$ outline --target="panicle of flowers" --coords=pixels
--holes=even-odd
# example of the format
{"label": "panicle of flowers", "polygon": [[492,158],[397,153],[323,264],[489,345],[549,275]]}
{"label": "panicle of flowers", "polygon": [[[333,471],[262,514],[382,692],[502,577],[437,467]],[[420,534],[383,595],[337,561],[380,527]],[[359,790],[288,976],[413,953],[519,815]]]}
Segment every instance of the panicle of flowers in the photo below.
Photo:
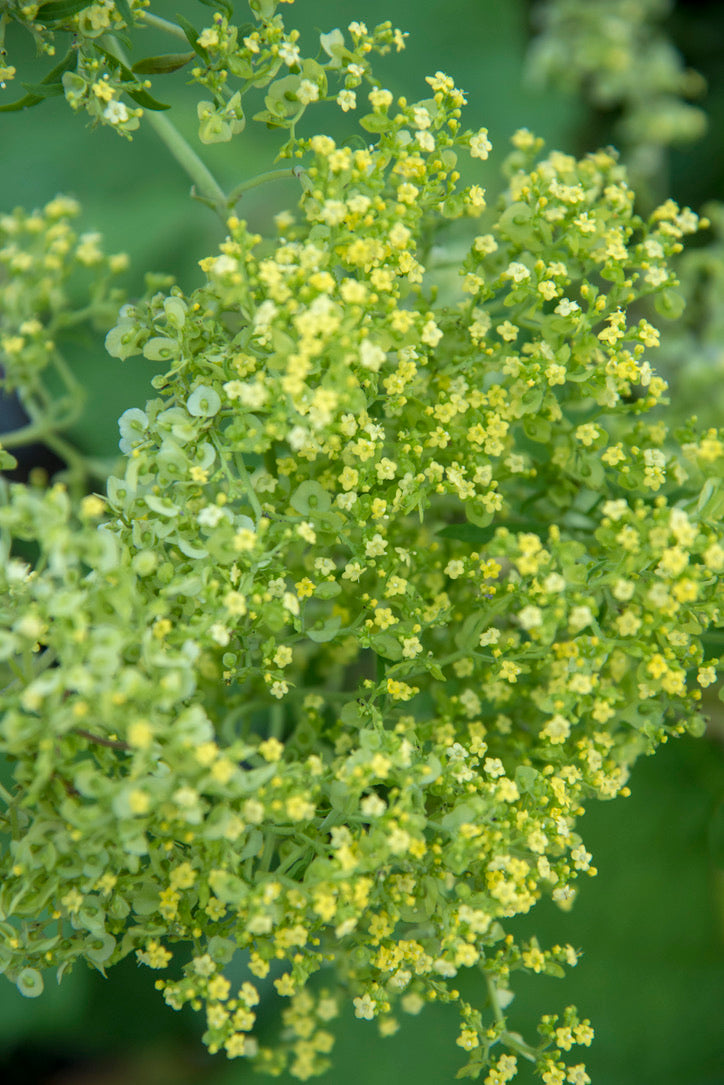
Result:
{"label": "panicle of flowers", "polygon": [[[142,355],[165,370],[153,379],[154,399],[120,417],[122,467],[78,507],[64,488],[13,487],[0,515],[7,558],[14,539],[35,541],[40,556],[32,568],[16,558],[0,564],[0,662],[8,670],[0,748],[12,761],[20,821],[1,856],[3,912],[0,966],[21,989],[37,989],[42,968],[66,969],[79,957],[103,968],[130,954],[161,975],[155,982],[169,1006],[204,1010],[208,1048],[302,1080],[325,1071],[343,1001],[387,1035],[433,1000],[458,1005],[466,1073],[496,1085],[514,1078],[520,1056],[534,1060],[543,1081],[586,1085],[585,1067],[562,1056],[593,1036],[574,1008],[543,1019],[535,1046],[510,1029],[505,1011],[516,971],[559,976],[578,959],[574,948],[514,939],[507,922],[549,896],[564,910],[574,903],[577,879],[597,872],[577,826],[588,800],[627,794],[630,765],[669,736],[702,729],[701,691],[716,681],[720,658],[706,631],[721,623],[723,441],[719,431],[689,427],[681,440],[653,413],[667,393],[649,358],[659,339],[650,305],[677,287],[669,264],[697,217],[667,202],[646,221],[635,214],[625,172],[610,151],[583,158],[549,153],[529,131],[517,132],[499,207],[484,205],[489,135],[462,128],[463,93],[439,71],[427,80],[433,96],[410,103],[371,83],[363,146],[339,145],[326,133],[291,141],[306,178],[297,207],[277,214],[274,235],[262,238],[231,213],[219,251],[201,261],[202,283],[190,293],[156,282],[141,301],[124,306],[105,343],[114,358]],[[474,220],[455,295],[437,304],[431,236],[452,219]],[[315,81],[271,12],[249,51],[298,82]],[[269,975],[284,1006],[282,1035],[272,1043],[254,1034],[260,984]],[[365,70],[333,31],[324,47],[361,107]],[[358,54],[403,44],[390,27],[370,33],[358,22],[347,31]],[[489,1003],[471,1008],[455,984],[462,969],[484,973]],[[198,46],[229,61],[233,29],[222,15]],[[23,242],[9,258],[49,248],[15,215]],[[238,950],[245,951],[248,974],[237,988],[224,970]],[[334,960],[335,978],[323,992],[307,981]],[[46,207],[37,234],[47,239],[56,221]],[[462,157],[476,168],[472,184],[460,185]]]}

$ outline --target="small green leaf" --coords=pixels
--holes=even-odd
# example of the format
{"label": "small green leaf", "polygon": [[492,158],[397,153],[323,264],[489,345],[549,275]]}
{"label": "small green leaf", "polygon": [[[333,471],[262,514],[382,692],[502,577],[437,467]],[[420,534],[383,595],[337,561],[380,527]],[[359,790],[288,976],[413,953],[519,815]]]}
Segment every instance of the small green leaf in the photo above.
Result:
{"label": "small green leaf", "polygon": [[331,498],[328,492],[316,481],[310,480],[301,483],[290,497],[290,505],[298,512],[303,515],[315,512],[324,512],[330,508]]}
{"label": "small green leaf", "polygon": [[392,125],[390,118],[385,115],[375,113],[371,113],[360,118],[359,123],[362,128],[371,133],[376,134],[382,133],[388,131]]}
{"label": "small green leaf", "polygon": [[333,639],[336,635],[341,627],[341,617],[335,615],[325,622],[313,628],[306,630],[306,634],[314,643],[324,643]]}
{"label": "small green leaf", "polygon": [[358,701],[354,700],[346,703],[342,708],[339,714],[340,721],[346,725],[355,726],[360,725],[364,717],[364,712],[362,706]]}
{"label": "small green leaf", "polygon": [[61,82],[49,84],[32,84],[23,82],[21,85],[28,93],[38,98],[39,100],[64,94],[64,88]]}
{"label": "small green leaf", "polygon": [[676,319],[681,316],[686,306],[686,300],[684,296],[676,290],[670,289],[665,289],[656,295],[654,299],[654,304],[657,311],[661,315],[670,319]]}
{"label": "small green leaf", "polygon": [[229,20],[234,16],[233,3],[229,0],[198,0],[206,6],[211,8],[215,11],[222,10]]}
{"label": "small green leaf", "polygon": [[132,67],[133,72],[140,75],[153,74],[166,74],[174,72],[182,68],[193,59],[196,53],[192,51],[183,53],[171,53],[147,57],[136,62]]}
{"label": "small green leaf", "polygon": [[176,20],[181,28],[195,53],[203,59],[208,64],[210,60],[207,50],[198,44],[198,40],[200,33],[189,20],[182,16],[177,14]]}
{"label": "small green leaf", "polygon": [[132,91],[126,88],[126,92],[132,100],[143,107],[151,111],[162,111],[170,108],[170,105],[161,102],[153,97],[146,90],[138,91]]}
{"label": "small green leaf", "polygon": [[127,26],[129,27],[133,25],[133,16],[129,5],[128,0],[115,0],[115,4],[117,9]]}
{"label": "small green leaf", "polygon": [[389,661],[399,661],[402,657],[402,649],[398,640],[391,633],[381,632],[370,637],[370,645],[377,655]]}
{"label": "small green leaf", "polygon": [[325,53],[331,58],[335,60],[340,60],[344,47],[344,36],[342,32],[339,28],[333,28],[330,32],[320,34],[320,43]]}
{"label": "small green leaf", "polygon": [[520,765],[515,769],[515,781],[521,791],[531,792],[534,785],[538,778],[538,774],[537,770],[530,766]]}
{"label": "small green leaf", "polygon": [[[140,88],[135,90],[125,87],[126,93],[141,106],[152,111],[161,111],[171,107],[153,98],[147,91]],[[96,48],[109,62],[120,70],[124,80],[135,85],[138,81],[132,70],[112,53],[96,43]]]}
{"label": "small green leaf", "polygon": [[[209,879],[210,885],[217,898],[227,904],[239,904],[245,895],[245,885],[239,877],[228,872],[215,869]],[[252,834],[254,845],[258,848],[256,833],[260,843],[262,834],[255,830]]]}
{"label": "small green leaf", "polygon": [[315,588],[314,594],[315,598],[326,600],[333,598],[341,593],[341,586],[335,581],[324,581]]}
{"label": "small green leaf", "polygon": [[91,6],[88,0],[52,0],[44,4],[38,9],[36,21],[48,26],[59,22],[66,21],[84,9]]}
{"label": "small green leaf", "polygon": [[534,211],[527,203],[515,202],[503,211],[498,222],[498,230],[500,235],[513,241],[526,242],[530,243],[530,236],[531,232],[530,221]]}
{"label": "small green leaf", "polygon": [[[253,13],[263,20],[271,19],[276,10],[277,4],[277,0],[249,0],[249,5]],[[202,2],[209,2],[209,0],[202,0]]]}
{"label": "small green leaf", "polygon": [[84,945],[85,954],[88,959],[97,966],[103,965],[109,958],[115,949],[116,941],[113,936],[105,932],[94,933]]}
{"label": "small green leaf", "polygon": [[17,467],[18,461],[10,452],[0,446],[0,470],[13,470]]}
{"label": "small green leaf", "polygon": [[[75,50],[70,49],[60,62],[40,81],[39,87],[54,86],[59,78],[73,66],[76,60]],[[11,103],[0,105],[0,112],[18,111],[35,105],[42,101],[47,95],[36,92],[27,93],[23,98]],[[61,84],[60,90],[52,93],[62,93],[63,89]]]}
{"label": "small green leaf", "polygon": [[237,944],[233,939],[215,935],[209,939],[207,947],[209,954],[216,963],[223,966],[229,963],[237,949]]}

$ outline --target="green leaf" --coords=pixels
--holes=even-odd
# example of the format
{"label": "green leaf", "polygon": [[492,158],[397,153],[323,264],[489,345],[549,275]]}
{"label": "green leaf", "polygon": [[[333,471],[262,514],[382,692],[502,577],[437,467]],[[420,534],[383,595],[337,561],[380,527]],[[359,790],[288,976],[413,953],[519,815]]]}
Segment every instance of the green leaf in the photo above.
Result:
{"label": "green leaf", "polygon": [[147,57],[136,62],[132,67],[133,72],[140,75],[153,74],[166,74],[174,72],[182,68],[193,59],[196,53],[192,51],[183,53],[171,53]]}
{"label": "green leaf", "polygon": [[315,598],[326,600],[333,598],[341,593],[341,586],[335,581],[324,581],[315,588],[314,594]]}
{"label": "green leaf", "polygon": [[[249,5],[253,13],[263,20],[268,20],[274,15],[277,5],[277,0],[249,0]],[[209,0],[202,0],[202,2],[209,2]]]}
{"label": "green leaf", "polygon": [[336,57],[344,46],[344,36],[342,32],[339,28],[335,28],[327,33],[320,34],[320,44],[329,57],[333,58]]}
{"label": "green leaf", "polygon": [[331,498],[328,492],[316,481],[310,480],[301,483],[290,497],[290,505],[298,512],[303,515],[315,512],[325,512],[331,507]]}
{"label": "green leaf", "polygon": [[325,622],[306,631],[306,635],[315,643],[324,643],[333,639],[336,635],[341,627],[341,616],[335,615]]}
{"label": "green leaf", "polygon": [[266,124],[268,128],[275,128],[288,126],[286,119],[282,119],[268,110],[263,110],[253,115],[252,119],[257,122]]}
{"label": "green leaf", "polygon": [[387,660],[396,661],[402,659],[402,649],[396,637],[390,633],[385,632],[381,632],[370,637],[370,645],[377,655]]}
{"label": "green leaf", "polygon": [[301,76],[292,74],[283,77],[270,84],[265,99],[265,104],[270,113],[276,118],[283,120],[294,116],[299,110],[300,104],[295,97],[301,82]]}
{"label": "green leaf", "polygon": [[[218,899],[228,904],[239,903],[245,897],[246,888],[242,880],[237,876],[223,870],[215,870],[209,880],[212,889]],[[257,833],[260,841],[262,833]]]}
{"label": "green leaf", "polygon": [[454,638],[456,646],[463,650],[471,651],[478,647],[480,634],[483,628],[489,620],[489,616],[486,610],[474,610],[472,613],[468,614],[455,633]]}
{"label": "green leaf", "polygon": [[[125,87],[126,93],[141,106],[152,111],[159,111],[169,109],[169,105],[162,103],[153,97],[146,91],[142,89],[135,90]],[[131,69],[110,52],[96,43],[96,48],[110,63],[119,68],[124,79],[132,84],[137,84],[138,80]]]}
{"label": "green leaf", "polygon": [[385,115],[371,113],[360,118],[359,123],[362,128],[371,133],[376,134],[386,132],[392,125],[390,118]]}
{"label": "green leaf", "polygon": [[529,205],[521,202],[515,202],[505,209],[498,222],[498,229],[501,236],[506,237],[513,241],[529,241],[531,232],[530,222],[533,212]]}
{"label": "green leaf", "polygon": [[[39,87],[55,85],[59,78],[74,65],[76,58],[75,49],[70,49],[60,62],[40,81]],[[30,92],[16,102],[0,105],[0,112],[18,111],[35,105],[42,101],[47,95],[36,92]],[[52,93],[63,93],[62,82],[59,90]]]}
{"label": "green leaf", "polygon": [[[105,932],[100,932],[92,935],[84,945],[85,956],[93,963],[97,966],[103,965],[109,958],[115,949],[116,941],[113,936]],[[157,901],[155,906],[157,909]]]}
{"label": "green leaf", "polygon": [[234,16],[233,3],[228,0],[199,0],[199,2],[211,8],[215,11],[222,10],[228,19],[230,19]]}
{"label": "green leaf", "polygon": [[681,316],[686,306],[686,300],[684,296],[676,290],[670,289],[666,289],[655,296],[654,303],[656,309],[659,314],[670,319],[676,319]]}
{"label": "green leaf", "polygon": [[209,939],[207,947],[209,954],[216,963],[223,966],[229,963],[237,950],[237,944],[233,939],[215,935]]}
{"label": "green leaf", "polygon": [[538,778],[538,774],[537,770],[530,766],[524,765],[519,765],[515,771],[515,781],[521,791],[531,792]]}
{"label": "green leaf", "polygon": [[84,9],[91,6],[88,0],[53,0],[40,6],[35,20],[48,26],[60,22],[66,21]]}
{"label": "green leaf", "polygon": [[115,0],[115,5],[128,27],[133,26],[133,16],[129,5],[128,0]]}
{"label": "green leaf", "polygon": [[61,95],[64,93],[64,88],[61,82],[49,84],[32,84],[23,82],[21,85],[28,93],[34,96],[39,100]]}
{"label": "green leaf", "polygon": [[364,717],[364,712],[361,704],[356,700],[345,703],[339,714],[340,721],[346,725],[355,726],[360,725]]}
{"label": "green leaf", "polygon": [[539,410],[543,397],[543,389],[535,385],[534,387],[527,389],[520,399],[520,403],[526,414],[534,414]]}
{"label": "green leaf", "polygon": [[132,91],[126,87],[126,92],[130,98],[143,107],[151,111],[162,111],[170,108],[170,105],[161,102],[153,97],[146,90],[136,91]]}
{"label": "green leaf", "polygon": [[[239,854],[240,861],[250,858],[259,854],[262,848],[264,840],[262,832],[259,829],[255,828],[251,830],[248,838]],[[215,892],[219,895],[218,891],[215,888]]]}
{"label": "green leaf", "polygon": [[204,60],[208,64],[210,60],[207,50],[198,44],[198,40],[200,33],[189,20],[182,16],[177,14],[175,18],[177,22],[182,29],[194,52]]}
{"label": "green leaf", "polygon": [[18,461],[10,452],[0,446],[0,470],[13,470],[17,467]]}
{"label": "green leaf", "polygon": [[697,511],[701,519],[719,521],[724,513],[724,488],[720,479],[708,478],[704,483],[697,504]]}

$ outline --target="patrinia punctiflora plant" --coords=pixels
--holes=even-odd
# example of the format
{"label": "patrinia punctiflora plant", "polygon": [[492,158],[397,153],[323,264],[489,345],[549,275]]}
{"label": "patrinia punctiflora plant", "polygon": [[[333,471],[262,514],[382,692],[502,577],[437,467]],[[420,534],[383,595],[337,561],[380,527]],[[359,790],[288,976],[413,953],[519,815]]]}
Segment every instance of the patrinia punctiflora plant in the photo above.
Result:
{"label": "patrinia punctiflora plant", "polygon": [[[204,1010],[208,1047],[305,1080],[328,1068],[335,1019],[347,1000],[385,1036],[431,1001],[458,1003],[465,1074],[498,1085],[529,1059],[547,1085],[589,1081],[577,1049],[594,1035],[573,1007],[542,1018],[538,1037],[520,1037],[506,1013],[517,970],[558,975],[577,960],[574,948],[515,941],[506,922],[547,896],[570,907],[579,874],[595,872],[576,825],[588,799],[625,794],[630,764],[670,735],[702,730],[701,691],[716,680],[721,593],[724,448],[719,432],[650,420],[667,389],[650,364],[660,334],[645,314],[675,305],[672,259],[698,219],[669,201],[643,222],[614,154],[543,156],[540,140],[521,130],[505,164],[509,183],[497,209],[485,208],[487,133],[462,126],[463,95],[443,72],[428,77],[425,99],[411,104],[374,85],[367,54],[403,40],[389,25],[370,35],[361,23],[323,37],[328,72],[309,66],[271,3],[251,4],[257,23],[242,36],[223,14],[190,35],[206,53],[196,81],[237,67],[249,84],[265,64],[267,110],[291,134],[286,147],[302,183],[298,206],[277,214],[274,237],[252,234],[211,176],[176,143],[202,194],[223,213],[225,236],[193,294],[170,285],[123,309],[106,342],[117,359],[141,353],[167,370],[153,381],[156,397],[120,418],[124,466],[108,480],[106,496],[75,497],[75,487],[4,486],[1,650],[5,679],[0,740],[14,777],[3,795],[1,967],[27,996],[41,992],[43,969],[65,970],[80,958],[103,970],[130,953],[154,971],[167,1003]],[[49,364],[64,372],[53,329],[108,309],[108,279],[123,263],[72,226],[75,204],[59,197],[37,212],[1,218],[4,373],[31,408],[31,425],[53,434],[61,416],[39,378]],[[119,43],[102,32],[142,17],[136,4],[44,4],[77,31],[78,65],[99,40],[111,91],[81,93],[70,64],[59,77],[71,102],[123,130],[133,111],[119,97],[133,86]],[[293,129],[302,107],[331,95],[365,135],[342,146],[323,133],[300,139]],[[456,289],[436,292],[435,252],[452,219],[469,238]],[[254,1037],[256,1008],[270,978],[283,1002],[281,1033],[272,1047]],[[67,312],[65,278],[74,266],[95,270],[89,306]],[[480,970],[480,997],[473,1006],[460,995],[457,976],[469,968]],[[233,988],[223,968],[241,949],[249,977]],[[221,78],[210,111],[234,133]],[[36,6],[9,6],[48,43]],[[462,186],[456,166],[471,159],[478,175]]]}

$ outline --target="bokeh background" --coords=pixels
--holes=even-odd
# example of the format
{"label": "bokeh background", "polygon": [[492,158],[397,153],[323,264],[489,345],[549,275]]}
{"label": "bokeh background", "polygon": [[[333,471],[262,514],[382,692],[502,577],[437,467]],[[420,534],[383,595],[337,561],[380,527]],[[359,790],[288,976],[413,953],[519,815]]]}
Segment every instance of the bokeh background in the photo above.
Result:
{"label": "bokeh background", "polygon": [[[586,1059],[594,1085],[724,1085],[724,725],[718,700],[711,698],[711,730],[703,740],[679,739],[635,767],[631,799],[592,806],[580,826],[600,874],[585,881],[571,913],[543,903],[515,926],[547,943],[568,942],[584,951],[579,966],[564,979],[518,977],[514,1016],[522,1032],[533,1030],[539,1014],[575,1003],[596,1027],[596,1039]],[[184,289],[193,289],[200,276],[196,261],[214,250],[221,237],[213,214],[188,198],[189,182],[150,131],[143,128],[129,144],[105,128],[91,133],[60,99],[51,99],[32,112],[0,114],[0,211],[41,205],[61,191],[76,196],[84,206],[83,229],[102,231],[109,251],[128,251],[132,262],[125,283],[130,298],[141,293],[146,270],[174,273]],[[247,1085],[263,1081],[238,1062],[207,1056],[200,1042],[201,1022],[193,1013],[173,1013],[153,990],[153,974],[128,960],[107,977],[77,968],[58,988],[51,979],[40,999],[26,1000],[0,977],[0,1081],[5,1085]],[[525,58],[535,24],[528,0],[298,0],[285,19],[302,30],[302,43],[314,52],[314,33],[360,18],[373,25],[387,18],[410,33],[406,52],[380,62],[379,75],[394,93],[425,97],[424,75],[443,69],[468,93],[467,122],[488,127],[495,147],[502,151],[514,129],[526,125],[551,145],[576,154],[610,142],[616,116],[594,111],[580,98],[530,85]],[[395,1038],[380,1040],[373,1024],[346,1016],[340,1025],[334,1068],[322,1081],[347,1085],[443,1085],[456,1079],[455,1013],[432,1007],[405,1022]],[[706,199],[724,199],[724,9],[722,0],[675,4],[665,26],[687,63],[707,78],[708,135],[692,148],[671,152],[668,175],[671,196],[697,209]],[[141,358],[120,363],[105,356],[101,341],[88,337],[73,343],[72,364],[88,388],[88,409],[70,435],[85,452],[111,457],[117,449],[117,417],[125,408],[146,402],[154,369]],[[278,138],[252,127],[234,145],[203,150],[226,188],[271,166]],[[248,192],[238,212],[259,230],[294,197],[294,186],[283,181]],[[180,129],[194,143],[196,92],[185,87],[182,76],[171,77],[167,96]],[[44,74],[28,40],[10,30],[7,43],[11,60],[31,83]],[[156,0],[153,11],[169,18],[179,11],[199,23],[210,13],[192,0]],[[148,32],[146,54],[169,49],[168,43]],[[495,154],[484,181],[490,194],[497,186]],[[261,1026],[273,1028],[275,1005],[262,1006]],[[322,111],[312,113],[319,128],[327,121]],[[524,1067],[520,1085],[533,1080]],[[237,0],[240,22],[247,4]],[[474,999],[476,979],[466,981]]]}

